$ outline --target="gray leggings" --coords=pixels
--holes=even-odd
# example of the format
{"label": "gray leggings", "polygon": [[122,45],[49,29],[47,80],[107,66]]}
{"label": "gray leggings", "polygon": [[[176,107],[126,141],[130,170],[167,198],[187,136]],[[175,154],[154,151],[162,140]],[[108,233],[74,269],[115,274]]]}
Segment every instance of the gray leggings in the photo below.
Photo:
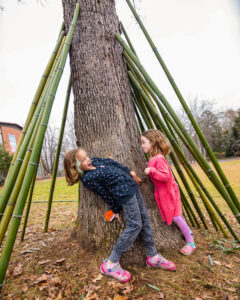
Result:
{"label": "gray leggings", "polygon": [[126,227],[120,236],[118,240],[114,246],[109,259],[110,261],[115,262],[119,261],[122,254],[129,249],[136,239],[139,234],[143,241],[147,252],[147,256],[151,257],[157,254],[157,249],[156,251],[155,245],[152,234],[152,229],[148,212],[147,210],[141,193],[138,189],[134,196],[124,205],[122,206],[126,220]]}

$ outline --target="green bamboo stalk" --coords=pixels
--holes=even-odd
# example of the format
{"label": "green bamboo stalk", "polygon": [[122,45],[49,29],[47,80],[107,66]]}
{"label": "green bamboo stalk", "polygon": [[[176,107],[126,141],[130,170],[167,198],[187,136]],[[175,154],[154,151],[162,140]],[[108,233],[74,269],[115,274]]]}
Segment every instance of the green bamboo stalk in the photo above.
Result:
{"label": "green bamboo stalk", "polygon": [[19,151],[18,156],[14,165],[8,181],[4,186],[1,196],[0,207],[0,222],[1,220],[8,201],[13,189],[18,175],[19,175],[19,171],[22,165],[23,160],[26,153],[27,147],[28,147],[32,136],[43,105],[44,105],[45,99],[46,96],[49,89],[50,83],[50,81],[53,77],[53,71],[55,68],[56,63],[59,56],[61,52],[63,44],[65,40],[65,36],[62,40],[61,38],[61,44],[58,50],[58,52],[56,58],[54,62],[46,83],[43,90],[34,116],[32,119],[21,147]]}
{"label": "green bamboo stalk", "polygon": [[[0,224],[0,245],[1,245],[11,217],[14,209],[17,198],[19,194],[26,171],[28,165],[32,150],[38,130],[41,123],[43,114],[45,109],[46,101],[44,101],[41,112],[40,113],[35,127],[29,143],[29,146],[26,153],[17,178],[12,192],[8,201],[8,204],[4,212],[4,214]],[[48,82],[48,86],[45,90],[44,97],[45,100],[48,96],[49,90],[49,88],[54,80],[56,75],[56,72],[58,65],[59,62],[55,63],[54,64],[55,68],[53,72],[52,71]],[[61,51],[61,46],[60,48],[57,57],[58,58]]]}
{"label": "green bamboo stalk", "polygon": [[68,84],[65,102],[62,118],[62,121],[59,136],[54,163],[52,177],[49,196],[48,202],[48,206],[46,215],[45,219],[44,232],[47,232],[51,210],[53,196],[55,185],[56,178],[59,160],[63,137],[65,126],[68,108],[69,104],[71,88],[71,76],[70,76]]}
{"label": "green bamboo stalk", "polygon": [[186,198],[186,197],[181,188],[181,186],[179,186],[180,191],[181,199],[183,206],[184,207],[190,221],[193,227],[196,227],[196,224],[194,220],[194,216],[196,219],[196,217]]}
{"label": "green bamboo stalk", "polygon": [[174,80],[163,60],[158,51],[147,31],[129,0],[126,0],[138,23],[142,30],[152,49],[156,56],[166,75],[176,94],[185,111],[191,122],[196,132],[197,133],[202,144],[206,150],[224,186],[233,202],[240,213],[240,203],[237,197],[225,175],[212,150],[207,140],[201,130],[199,126],[191,112],[189,108]]}
{"label": "green bamboo stalk", "polygon": [[144,121],[144,124],[145,122],[147,128],[155,128],[152,126],[154,125],[149,122],[149,117],[148,115],[144,113],[144,111],[143,107],[139,104],[139,101],[138,96],[137,98],[135,91],[134,94],[135,103]]}
{"label": "green bamboo stalk", "polygon": [[20,240],[23,241],[24,239],[27,223],[29,215],[30,209],[31,206],[33,193],[35,185],[37,172],[37,168],[36,170],[36,173],[34,177],[33,175],[33,180],[31,186],[30,191],[28,196],[26,211],[25,213],[23,226]]}
{"label": "green bamboo stalk", "polygon": [[[52,68],[55,59],[62,40],[64,36],[64,33],[61,29],[60,31],[57,43],[55,47],[47,65],[42,76],[32,102],[25,124],[20,136],[11,164],[5,181],[5,185],[8,180],[14,164],[17,158],[20,149],[23,142],[24,138],[34,114],[34,113],[39,102],[40,97],[44,88],[46,82]],[[61,28],[62,30],[62,25]]]}
{"label": "green bamboo stalk", "polygon": [[191,225],[188,218],[187,217],[184,206],[182,209],[182,214],[185,219],[186,222],[189,227],[191,226]]}
{"label": "green bamboo stalk", "polygon": [[22,164],[17,178],[12,192],[9,199],[0,224],[0,247],[1,245],[3,240],[9,223],[19,194],[26,171],[29,161],[34,143],[40,124],[44,110],[44,105],[43,105],[41,113],[39,116],[37,123],[30,141],[29,146],[26,153]]}
{"label": "green bamboo stalk", "polygon": [[[226,231],[220,222],[217,218],[217,217],[209,206],[208,202],[204,195],[201,191],[199,187],[200,186],[203,191],[206,195],[214,207],[217,211],[219,215],[223,220],[226,225],[226,220],[222,213],[217,206],[215,202],[211,196],[201,182],[199,178],[195,172],[195,177],[197,177],[198,181],[194,179],[194,178],[193,174],[192,176],[193,170],[189,163],[186,164],[181,157],[179,157],[185,169],[193,183],[203,201],[207,207],[208,211],[212,214],[210,216],[214,226],[217,230],[214,220],[217,219],[216,221],[219,225],[219,226],[225,237],[229,237],[228,236]],[[174,127],[174,128],[185,144],[187,143],[184,137],[181,136],[181,133],[175,126],[175,125],[172,120],[169,116],[168,113],[166,113],[153,92],[149,86],[145,81],[143,81],[141,76],[136,69],[132,65],[132,68],[136,74],[137,78],[139,78],[142,88],[146,87],[157,104],[162,114],[169,129],[171,129],[169,122],[169,120]],[[178,144],[178,146],[180,146],[172,130],[170,130],[171,133],[175,140]],[[126,55],[127,61],[130,58]],[[191,169],[189,171],[189,165]],[[145,88],[144,91],[145,93]],[[185,160],[186,162],[186,157]]]}
{"label": "green bamboo stalk", "polygon": [[235,205],[231,199],[220,181],[200,151],[179,119],[177,115],[174,110],[160,91],[141,64],[137,57],[136,57],[123,40],[119,34],[116,34],[116,37],[131,58],[134,62],[145,79],[169,112],[177,125],[184,135],[188,142],[191,146],[196,154],[202,161],[204,167],[204,171],[223,197],[229,206],[238,222],[240,223],[240,215]]}
{"label": "green bamboo stalk", "polygon": [[4,279],[7,269],[17,234],[21,219],[29,188],[30,188],[32,177],[38,165],[39,160],[43,141],[50,114],[58,85],[61,77],[73,35],[77,20],[80,6],[77,2],[72,23],[69,30],[66,41],[65,41],[61,58],[59,68],[58,66],[56,77],[51,87],[51,88],[41,124],[37,134],[30,160],[22,186],[15,209],[14,214],[9,227],[8,234],[2,253],[0,260],[0,289],[2,289]]}
{"label": "green bamboo stalk", "polygon": [[[172,145],[175,151],[178,155],[181,155],[181,157],[185,163],[191,170],[191,172],[194,176],[194,177],[200,185],[202,189],[207,196],[218,213],[235,239],[238,240],[238,238],[236,234],[226,219],[224,215],[211,197],[207,190],[202,184],[197,175],[185,157],[181,149],[176,142],[171,136],[168,130],[159,117],[158,113],[151,103],[148,99],[148,97],[144,98],[149,109],[153,113],[160,123],[161,125],[164,129],[164,131]],[[135,77],[129,71],[129,76],[130,78],[135,84],[138,87],[139,91],[142,91],[141,87],[135,79]],[[143,93],[143,98],[144,96],[144,92],[140,92]]]}
{"label": "green bamboo stalk", "polygon": [[120,20],[120,25],[124,35],[130,48],[137,57],[137,54],[129,37],[126,31],[124,26]]}
{"label": "green bamboo stalk", "polygon": [[141,119],[138,109],[135,103],[134,104],[134,108],[135,114],[137,121],[139,133],[141,136],[141,133],[145,131],[144,126]]}

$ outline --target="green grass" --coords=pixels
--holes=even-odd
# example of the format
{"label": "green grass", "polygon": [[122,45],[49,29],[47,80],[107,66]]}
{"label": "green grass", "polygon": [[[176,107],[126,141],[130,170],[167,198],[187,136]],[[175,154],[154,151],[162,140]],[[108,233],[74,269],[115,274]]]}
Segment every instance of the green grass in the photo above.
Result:
{"label": "green grass", "polygon": [[[68,186],[64,177],[61,177],[56,179],[55,190],[54,189],[53,201],[56,200],[77,200],[78,198],[78,184],[76,184],[72,186]],[[35,184],[34,192],[33,197],[33,201],[49,200],[48,199],[48,197],[50,189],[51,180],[37,180]]]}
{"label": "green grass", "polygon": [[[219,162],[222,169],[229,182],[238,198],[239,200],[240,198],[240,177],[239,173],[240,165],[240,159],[235,159],[237,160],[229,160],[221,162]],[[225,212],[229,212],[230,210],[227,204],[203,171],[197,164],[192,164],[192,166],[201,180],[204,185],[211,195],[221,210],[225,213]],[[195,195],[197,196],[198,194],[190,180],[188,180],[189,183]],[[177,178],[179,179],[179,178],[178,174],[177,174],[174,169],[174,173],[175,173]],[[184,171],[184,175],[185,174],[187,179],[189,178],[188,177]],[[211,167],[215,170],[211,163],[210,162]],[[182,185],[180,180],[179,180],[181,187]],[[183,189],[185,191],[184,186]],[[199,199],[199,197],[196,198]]]}

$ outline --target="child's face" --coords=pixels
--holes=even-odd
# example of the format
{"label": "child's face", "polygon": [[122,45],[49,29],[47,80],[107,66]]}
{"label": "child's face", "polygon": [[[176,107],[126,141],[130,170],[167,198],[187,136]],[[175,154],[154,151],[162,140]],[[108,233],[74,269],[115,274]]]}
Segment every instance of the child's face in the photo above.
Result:
{"label": "child's face", "polygon": [[141,136],[141,146],[144,152],[145,153],[149,153],[151,151],[152,147],[152,145],[149,139],[148,140],[145,136]]}
{"label": "child's face", "polygon": [[76,155],[76,157],[79,161],[81,163],[80,166],[81,170],[86,171],[93,170],[91,169],[96,168],[92,166],[91,161],[90,159],[84,151],[79,151]]}

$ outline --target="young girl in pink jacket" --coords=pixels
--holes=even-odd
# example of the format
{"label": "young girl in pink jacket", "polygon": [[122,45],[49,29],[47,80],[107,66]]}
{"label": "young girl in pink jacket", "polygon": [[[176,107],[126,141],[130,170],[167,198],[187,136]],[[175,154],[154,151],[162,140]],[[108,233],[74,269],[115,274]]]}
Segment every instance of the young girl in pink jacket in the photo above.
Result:
{"label": "young girl in pink jacket", "polygon": [[192,233],[185,220],[182,214],[181,201],[179,189],[169,166],[165,158],[165,157],[170,151],[170,147],[168,142],[162,133],[158,130],[154,129],[149,130],[144,132],[141,137],[141,145],[145,153],[149,153],[150,157],[148,163],[148,167],[144,171],[145,175],[149,175],[155,187],[154,195],[160,212],[162,217],[163,221],[170,225],[174,222],[178,226],[185,238],[187,243],[180,251],[182,253],[186,255],[191,255],[196,249]]}

